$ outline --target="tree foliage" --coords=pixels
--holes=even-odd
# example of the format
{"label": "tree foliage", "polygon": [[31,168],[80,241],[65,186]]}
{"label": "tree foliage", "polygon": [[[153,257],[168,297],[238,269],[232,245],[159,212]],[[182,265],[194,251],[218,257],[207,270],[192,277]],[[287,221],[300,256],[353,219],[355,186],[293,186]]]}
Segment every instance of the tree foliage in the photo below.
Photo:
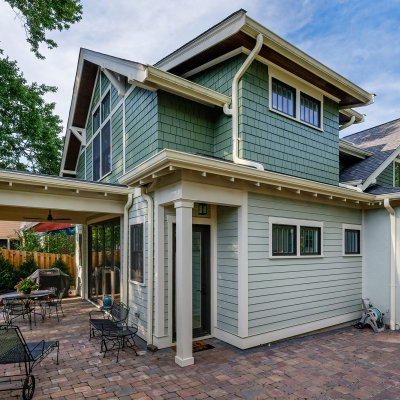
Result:
{"label": "tree foliage", "polygon": [[6,57],[0,59],[0,168],[22,170],[50,174],[54,174],[58,171],[62,144],[59,135],[62,129],[60,118],[54,114],[54,103],[46,103],[43,97],[46,93],[54,92],[56,88],[44,85],[28,84],[15,62],[11,61]]}
{"label": "tree foliage", "polygon": [[46,31],[58,30],[60,31],[69,28],[71,24],[79,21],[82,17],[82,6],[79,0],[5,0],[12,8],[22,23],[26,33],[28,43],[30,44],[32,52],[39,58],[44,58],[39,51],[39,47],[41,43],[45,43],[50,50],[58,46],[55,41],[46,37]]}
{"label": "tree foliage", "polygon": [[[41,85],[36,83],[28,84],[22,73],[18,68],[16,62],[3,55],[3,51],[0,48],[0,168],[21,170],[47,174],[58,174],[62,143],[59,136],[62,129],[60,118],[54,114],[54,103],[49,103],[44,100],[45,95],[56,91],[56,87]],[[5,0],[12,8],[22,23],[25,30],[28,43],[36,57],[43,59],[43,55],[39,51],[39,46],[43,43],[50,49],[58,46],[55,42],[47,37],[47,31],[68,29],[70,25],[80,20],[82,16],[82,9],[81,0]]]}

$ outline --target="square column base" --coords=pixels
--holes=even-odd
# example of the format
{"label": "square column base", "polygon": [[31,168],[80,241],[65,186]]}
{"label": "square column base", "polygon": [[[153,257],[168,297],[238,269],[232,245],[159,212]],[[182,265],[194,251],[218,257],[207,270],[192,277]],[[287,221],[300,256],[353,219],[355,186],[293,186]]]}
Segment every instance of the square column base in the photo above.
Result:
{"label": "square column base", "polygon": [[177,356],[175,356],[175,363],[179,365],[180,367],[184,367],[195,364],[194,363],[194,357],[183,358],[183,359]]}

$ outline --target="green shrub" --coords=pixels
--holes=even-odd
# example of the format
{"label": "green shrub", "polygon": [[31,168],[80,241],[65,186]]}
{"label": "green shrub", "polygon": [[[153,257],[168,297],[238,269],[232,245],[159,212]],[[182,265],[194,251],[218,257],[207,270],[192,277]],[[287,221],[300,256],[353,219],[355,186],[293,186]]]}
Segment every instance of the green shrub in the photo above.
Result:
{"label": "green shrub", "polygon": [[35,262],[32,256],[30,257],[29,257],[20,265],[19,272],[19,277],[21,278],[25,278],[29,276],[40,267],[35,263]]}
{"label": "green shrub", "polygon": [[14,290],[14,286],[15,286],[19,279],[19,275],[18,272],[11,263],[8,262],[4,257],[0,256],[0,290]]}
{"label": "green shrub", "polygon": [[58,258],[51,266],[50,268],[56,268],[60,269],[63,272],[67,274],[71,277],[70,274],[67,264],[60,258]]}

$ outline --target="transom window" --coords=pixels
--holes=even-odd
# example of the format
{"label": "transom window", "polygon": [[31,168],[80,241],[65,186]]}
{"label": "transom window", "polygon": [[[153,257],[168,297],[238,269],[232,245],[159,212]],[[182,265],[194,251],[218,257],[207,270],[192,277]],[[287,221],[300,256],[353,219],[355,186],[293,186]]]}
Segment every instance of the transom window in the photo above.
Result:
{"label": "transom window", "polygon": [[[315,89],[305,84],[299,80],[276,70],[269,68],[272,75],[270,79],[270,109],[303,123],[322,130],[322,105],[323,95]],[[273,75],[282,76],[283,80],[278,79]]]}
{"label": "transom window", "polygon": [[96,181],[102,178],[110,172],[111,172],[111,139],[110,116],[111,107],[110,96],[110,90],[108,90],[95,110],[92,117],[93,135],[93,180]]}
{"label": "transom window", "polygon": [[270,218],[270,225],[271,237],[270,242],[271,250],[270,255],[273,257],[299,257],[322,256],[322,231],[323,223],[315,221],[292,220],[284,218]]}
{"label": "transom window", "polygon": [[361,255],[361,227],[357,225],[343,225],[343,255]]}

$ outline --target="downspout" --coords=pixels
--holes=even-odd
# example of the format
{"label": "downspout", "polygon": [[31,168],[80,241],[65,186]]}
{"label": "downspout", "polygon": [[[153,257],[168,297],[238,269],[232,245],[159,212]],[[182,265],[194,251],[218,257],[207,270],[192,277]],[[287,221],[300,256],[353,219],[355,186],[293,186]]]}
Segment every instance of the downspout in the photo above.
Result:
{"label": "downspout", "polygon": [[125,290],[126,296],[124,296],[124,301],[128,304],[129,298],[129,276],[128,256],[129,242],[128,238],[129,234],[129,210],[133,203],[133,198],[134,194],[132,193],[128,195],[127,202],[124,207],[124,212],[123,235],[123,267],[126,275],[125,284]]}
{"label": "downspout", "polygon": [[239,124],[239,95],[238,90],[239,82],[242,77],[260,51],[264,41],[263,36],[260,32],[257,37],[256,45],[244,62],[241,67],[235,75],[232,82],[232,106],[230,109],[228,104],[224,104],[223,110],[226,115],[232,115],[232,158],[234,163],[247,166],[253,167],[259,170],[265,170],[262,164],[248,160],[243,159],[239,157],[238,146],[239,134],[238,136]]}
{"label": "downspout", "polygon": [[153,332],[154,326],[153,322],[154,312],[154,231],[154,203],[153,198],[146,193],[146,189],[142,189],[141,195],[147,203],[148,216],[147,220],[148,220],[148,276],[148,318],[147,329],[148,333],[147,344],[147,348],[152,351],[158,350],[153,343]]}
{"label": "downspout", "polygon": [[391,257],[390,280],[390,329],[395,331],[396,327],[396,228],[395,224],[396,224],[395,210],[391,207],[389,199],[385,197],[384,202],[384,206],[389,213],[390,218],[391,240]]}
{"label": "downspout", "polygon": [[355,121],[355,116],[353,115],[348,122],[344,124],[339,127],[339,131],[348,128],[346,127],[350,127]]}

